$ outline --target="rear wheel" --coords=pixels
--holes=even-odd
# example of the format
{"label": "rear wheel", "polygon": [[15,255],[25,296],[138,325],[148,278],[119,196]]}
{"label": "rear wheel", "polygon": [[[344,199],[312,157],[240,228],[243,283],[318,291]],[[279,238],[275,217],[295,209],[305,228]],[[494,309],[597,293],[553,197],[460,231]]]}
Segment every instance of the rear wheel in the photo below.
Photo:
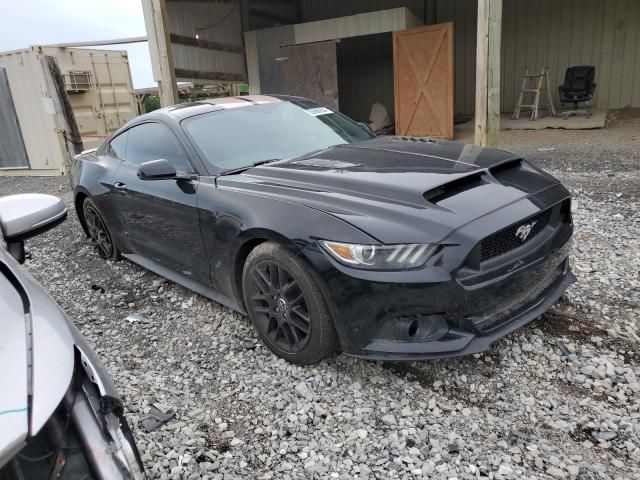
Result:
{"label": "rear wheel", "polygon": [[337,349],[338,340],[328,307],[315,279],[304,261],[293,255],[283,246],[274,242],[267,242],[259,245],[248,255],[243,272],[243,290],[246,307],[252,322],[263,342],[277,355],[293,363],[300,364],[311,364],[319,361]]}
{"label": "rear wheel", "polygon": [[90,240],[95,247],[100,257],[104,259],[117,260],[120,256],[120,252],[115,243],[106,223],[91,199],[85,198],[83,206],[83,214]]}

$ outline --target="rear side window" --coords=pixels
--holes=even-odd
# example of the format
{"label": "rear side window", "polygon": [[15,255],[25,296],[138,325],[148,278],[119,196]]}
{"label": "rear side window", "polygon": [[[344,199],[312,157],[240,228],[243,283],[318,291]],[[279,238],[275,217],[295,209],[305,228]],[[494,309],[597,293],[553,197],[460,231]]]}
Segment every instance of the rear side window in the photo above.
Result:
{"label": "rear side window", "polygon": [[128,131],[126,131],[114,138],[109,144],[108,151],[108,155],[117,158],[121,159],[125,159],[126,146],[127,144]]}
{"label": "rear side window", "polygon": [[191,172],[193,171],[189,163],[187,155],[183,148],[171,130],[167,127],[158,123],[146,123],[134,127],[128,130],[129,135],[126,144],[126,161],[139,165],[147,161],[162,159],[169,161],[178,171]]}

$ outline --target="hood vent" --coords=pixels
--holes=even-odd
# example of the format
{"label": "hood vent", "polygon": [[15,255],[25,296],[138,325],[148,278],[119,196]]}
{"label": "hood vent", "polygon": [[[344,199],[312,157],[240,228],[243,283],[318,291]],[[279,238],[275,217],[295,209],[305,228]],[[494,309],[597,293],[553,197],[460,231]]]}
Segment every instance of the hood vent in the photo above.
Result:
{"label": "hood vent", "polygon": [[362,166],[362,164],[344,161],[337,160],[312,157],[312,158],[297,160],[289,162],[291,164],[304,166],[309,167],[323,168],[332,169],[338,169],[353,168]]}
{"label": "hood vent", "polygon": [[471,189],[479,187],[488,183],[484,178],[484,174],[481,172],[475,174],[469,175],[458,179],[425,192],[423,195],[426,201],[436,204],[458,194]]}
{"label": "hood vent", "polygon": [[521,168],[523,160],[521,159],[514,159],[512,160],[508,160],[504,162],[493,167],[489,168],[489,171],[494,177],[499,178],[500,174],[510,170],[516,170]]}
{"label": "hood vent", "polygon": [[426,143],[430,143],[435,144],[439,143],[437,141],[430,138],[420,137],[411,137],[403,136],[401,137],[395,136],[390,139],[393,141],[408,141]]}

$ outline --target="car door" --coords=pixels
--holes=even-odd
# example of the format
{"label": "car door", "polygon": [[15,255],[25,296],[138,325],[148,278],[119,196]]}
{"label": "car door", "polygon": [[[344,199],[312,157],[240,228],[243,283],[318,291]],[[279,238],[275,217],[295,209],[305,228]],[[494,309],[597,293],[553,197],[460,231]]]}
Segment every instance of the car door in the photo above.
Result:
{"label": "car door", "polygon": [[114,177],[114,186],[123,193],[118,196],[118,208],[127,240],[132,252],[205,284],[210,285],[209,267],[199,226],[196,196],[198,185],[197,176],[192,179],[171,179],[141,180],[137,173],[140,164],[151,160],[164,159],[173,164],[177,171],[190,173],[194,172],[185,148],[168,126],[157,122],[148,122],[129,128],[124,158]]}

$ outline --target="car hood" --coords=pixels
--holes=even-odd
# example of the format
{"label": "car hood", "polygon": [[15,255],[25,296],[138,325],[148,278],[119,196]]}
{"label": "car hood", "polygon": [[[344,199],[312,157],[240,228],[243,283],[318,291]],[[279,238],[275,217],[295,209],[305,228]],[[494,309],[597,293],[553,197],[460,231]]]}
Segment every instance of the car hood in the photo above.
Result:
{"label": "car hood", "polygon": [[222,187],[239,188],[316,208],[347,221],[383,243],[416,243],[441,241],[454,230],[484,215],[558,183],[556,179],[506,152],[457,142],[420,140],[397,137],[379,137],[363,142],[339,146],[290,160],[253,168],[241,175],[219,177],[218,185]]}

